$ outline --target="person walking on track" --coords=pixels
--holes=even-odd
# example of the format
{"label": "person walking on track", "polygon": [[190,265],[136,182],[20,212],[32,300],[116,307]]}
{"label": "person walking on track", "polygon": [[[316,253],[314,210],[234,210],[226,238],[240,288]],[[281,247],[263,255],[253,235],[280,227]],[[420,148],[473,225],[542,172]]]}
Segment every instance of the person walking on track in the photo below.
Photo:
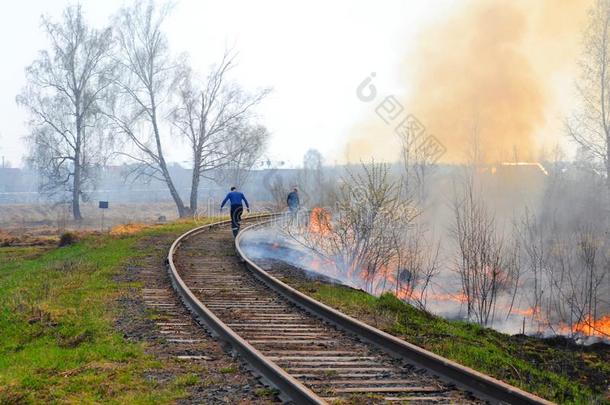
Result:
{"label": "person walking on track", "polygon": [[288,194],[287,199],[287,204],[291,214],[293,217],[297,214],[300,204],[297,187],[294,187],[293,191]]}
{"label": "person walking on track", "polygon": [[231,187],[230,192],[226,196],[222,202],[220,209],[222,210],[227,201],[230,201],[230,210],[232,231],[235,238],[239,232],[240,228],[241,217],[243,213],[243,209],[242,200],[244,202],[248,212],[250,212],[249,204],[246,198],[243,193],[237,191],[236,187]]}

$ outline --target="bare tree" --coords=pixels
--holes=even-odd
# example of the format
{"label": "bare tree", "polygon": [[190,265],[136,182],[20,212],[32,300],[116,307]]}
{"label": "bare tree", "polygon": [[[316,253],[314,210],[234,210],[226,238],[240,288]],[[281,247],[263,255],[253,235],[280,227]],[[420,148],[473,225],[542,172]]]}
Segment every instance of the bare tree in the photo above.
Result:
{"label": "bare tree", "polygon": [[562,292],[569,297],[571,325],[586,325],[585,329],[581,327],[579,331],[589,335],[597,331],[594,322],[597,318],[600,301],[600,291],[607,274],[607,257],[602,257],[603,240],[593,226],[582,226],[575,236],[575,260],[577,271],[566,273],[562,285]]}
{"label": "bare tree", "polygon": [[[505,254],[504,268],[508,276],[506,288],[508,290],[512,289],[512,293],[510,293],[510,303],[507,310],[506,320],[507,318],[508,320],[513,312],[517,295],[521,292],[523,271],[521,238],[519,236],[520,229],[514,225],[513,230],[512,243],[508,244]],[[540,320],[541,309],[535,310],[537,315],[532,314],[532,319]],[[523,327],[523,333],[525,328]]]}
{"label": "bare tree", "polygon": [[291,183],[295,183],[292,180],[288,181],[280,172],[273,170],[275,171],[269,172],[269,173],[265,180],[265,186],[270,195],[271,195],[273,207],[274,209],[279,210],[285,208],[286,204],[286,197]]}
{"label": "bare tree", "polygon": [[303,158],[303,168],[299,170],[297,177],[297,181],[299,189],[301,204],[315,207],[329,205],[332,192],[330,185],[326,180],[324,174],[324,159],[321,153],[316,149],[309,149],[305,154]]}
{"label": "bare tree", "polygon": [[80,5],[65,9],[62,22],[54,22],[44,17],[43,26],[51,44],[50,50],[41,51],[39,57],[26,70],[27,86],[17,98],[18,103],[28,108],[32,117],[30,121],[32,132],[28,137],[31,148],[30,160],[38,170],[42,181],[41,190],[50,193],[69,193],[74,219],[81,220],[80,200],[85,197],[85,187],[92,186],[96,175],[95,169],[104,162],[107,138],[104,133],[103,115],[99,106],[105,101],[110,83],[112,70],[108,59],[112,42],[111,29],[97,30],[87,26]]}
{"label": "bare tree", "polygon": [[474,170],[471,170],[462,186],[462,195],[456,195],[453,205],[455,222],[452,231],[453,237],[456,242],[458,249],[456,264],[456,270],[460,277],[463,295],[467,298],[467,309],[468,317],[474,319],[481,325],[487,325],[493,318],[498,293],[508,285],[510,275],[505,266],[504,249],[503,240],[496,228],[495,217],[488,208],[477,191],[474,176]]}
{"label": "bare tree", "polygon": [[610,0],[597,0],[590,12],[589,23],[584,34],[584,52],[581,61],[581,76],[577,86],[583,108],[568,121],[568,133],[584,150],[603,165],[608,193],[610,196]]}
{"label": "bare tree", "polygon": [[[136,178],[142,176],[159,180],[166,184],[175,203],[180,218],[194,214],[197,210],[200,179],[208,172],[228,165],[236,157],[240,158],[239,168],[251,166],[261,153],[267,134],[265,129],[250,122],[253,107],[259,103],[269,91],[265,90],[252,95],[247,94],[235,83],[228,81],[226,76],[234,61],[226,54],[220,64],[208,76],[202,85],[198,85],[190,71],[184,67],[186,63],[172,60],[166,38],[161,29],[169,10],[168,6],[156,7],[153,1],[143,2],[138,0],[133,7],[122,9],[115,20],[120,51],[117,63],[122,70],[117,82],[118,91],[111,116],[118,130],[125,134],[134,152],[125,151],[119,152],[138,163],[132,173]],[[163,143],[165,118],[188,141],[192,156],[192,174],[189,206],[185,204],[171,176],[165,156]],[[169,103],[172,96],[176,96],[174,104]]]}
{"label": "bare tree", "polygon": [[609,289],[607,281],[608,257],[603,241],[603,237],[590,226],[585,226],[576,232],[567,234],[555,234],[552,243],[552,253],[549,258],[550,265],[548,269],[549,285],[553,292],[548,298],[548,316],[551,320],[550,325],[559,325],[563,327],[565,332],[566,325],[573,333],[608,335],[595,323],[600,314],[607,313],[608,303],[606,299]]}
{"label": "bare tree", "polygon": [[248,125],[234,129],[231,134],[225,140],[228,144],[227,149],[234,151],[226,164],[217,170],[214,179],[217,183],[231,184],[239,188],[243,187],[247,180],[252,170],[251,169],[257,165],[257,162],[260,158],[264,148],[268,135],[267,129],[261,125]]}
{"label": "bare tree", "polygon": [[337,204],[338,218],[334,225],[333,237],[328,239],[333,242],[336,260],[340,267],[350,275],[358,274],[367,281],[367,288],[372,291],[373,283],[377,272],[388,265],[391,259],[392,246],[391,241],[391,233],[387,232],[389,226],[398,226],[401,220],[411,222],[410,212],[400,198],[400,186],[392,181],[389,176],[389,169],[387,165],[372,163],[368,165],[363,164],[360,171],[349,171],[343,179]]}
{"label": "bare tree", "polygon": [[527,274],[527,283],[532,289],[530,304],[532,311],[532,318],[535,319],[540,317],[541,306],[543,301],[544,287],[544,273],[547,266],[547,242],[545,239],[545,226],[526,208],[521,223],[521,232],[518,233],[521,238],[520,245],[524,250],[526,258],[525,262]]}
{"label": "bare tree", "polygon": [[271,197],[271,205],[269,208],[276,210],[284,208],[286,203],[287,189],[288,184],[294,184],[292,173],[290,170],[282,170],[286,163],[283,161],[274,161],[267,157],[262,159],[261,158],[260,168],[264,169],[263,174],[262,185],[263,187]]}
{"label": "bare tree", "polygon": [[395,263],[397,249],[394,243],[396,235],[390,230],[406,230],[415,218],[417,213],[412,204],[401,199],[400,183],[391,180],[388,165],[372,163],[368,165],[363,164],[358,171],[350,169],[342,179],[337,198],[337,203],[333,211],[319,208],[312,210],[309,223],[301,224],[296,228],[290,225],[285,230],[290,237],[320,256],[335,263],[342,277],[355,280],[362,280],[366,289],[371,292],[381,292],[388,286],[387,274],[396,274],[392,267]]}
{"label": "bare tree", "polygon": [[126,148],[118,153],[133,160],[137,163],[132,174],[138,177],[143,176],[156,179],[165,183],[175,203],[180,217],[186,217],[190,212],[184,204],[170,174],[163,147],[162,124],[163,116],[171,111],[171,106],[167,105],[178,75],[176,62],[171,59],[167,40],[161,28],[169,10],[169,6],[157,7],[153,1],[137,1],[133,7],[121,9],[115,19],[118,48],[116,64],[121,71],[116,80],[117,91],[112,110],[109,114],[117,130],[126,136],[134,152]]}
{"label": "bare tree", "polygon": [[584,306],[588,315],[594,319],[597,317],[597,294],[600,283],[603,277],[599,277],[599,273],[597,270],[598,263],[600,259],[600,251],[599,253],[600,244],[592,230],[584,228],[579,234],[578,246],[579,258],[585,272],[585,277],[584,284],[586,293],[584,297]]}
{"label": "bare tree", "polygon": [[435,166],[439,151],[443,148],[442,145],[431,142],[432,138],[426,141],[425,129],[422,124],[414,118],[408,125],[409,129],[400,136],[401,144],[401,157],[404,173],[403,179],[404,183],[403,191],[411,198],[418,202],[420,205],[424,203],[427,197],[426,183]]}
{"label": "bare tree", "polygon": [[427,239],[424,231],[418,224],[411,229],[405,229],[391,228],[393,247],[394,251],[392,265],[395,272],[395,295],[421,309],[426,310],[428,288],[432,280],[439,272],[439,259],[440,243],[432,244]]}
{"label": "bare tree", "polygon": [[[540,302],[540,310],[533,308],[537,313],[540,326],[565,332],[576,332],[584,334],[604,334],[596,322],[607,313],[610,303],[606,298],[610,292],[608,280],[608,239],[606,224],[603,220],[606,210],[604,195],[605,184],[602,177],[577,163],[571,166],[571,170],[563,170],[559,167],[550,172],[549,184],[538,216],[531,215],[523,220],[522,242],[525,258],[526,282],[521,290],[534,299],[530,302]],[[539,282],[532,278],[535,266]]]}
{"label": "bare tree", "polygon": [[249,95],[237,84],[228,80],[227,75],[235,61],[226,53],[219,65],[211,71],[202,85],[197,85],[189,72],[185,73],[180,88],[179,104],[170,115],[172,123],[182,136],[187,139],[192,153],[193,167],[190,196],[190,212],[196,212],[200,179],[213,169],[220,169],[231,164],[234,170],[239,168],[240,173],[251,168],[255,161],[259,158],[267,136],[267,130],[261,126],[254,126],[250,123],[253,108],[270,92],[265,90]]}

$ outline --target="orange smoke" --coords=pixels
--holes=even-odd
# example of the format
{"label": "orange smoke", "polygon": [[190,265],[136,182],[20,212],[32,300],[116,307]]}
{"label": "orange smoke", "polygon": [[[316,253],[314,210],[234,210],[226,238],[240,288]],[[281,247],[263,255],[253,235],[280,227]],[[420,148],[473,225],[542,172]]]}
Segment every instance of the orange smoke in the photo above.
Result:
{"label": "orange smoke", "polygon": [[[473,128],[477,128],[479,149],[485,162],[492,162],[507,160],[536,161],[540,148],[563,142],[562,123],[569,109],[565,103],[571,103],[580,49],[581,32],[591,0],[569,0],[558,2],[549,0],[531,1],[492,2],[484,0],[474,0],[457,5],[454,12],[421,32],[416,49],[405,59],[402,71],[404,88],[390,89],[388,93],[401,94],[408,88],[410,94],[400,100],[406,113],[414,114],[426,128],[426,133],[439,139],[447,151],[441,159],[446,162],[464,162],[473,138]],[[356,128],[347,148],[347,155],[351,161],[373,157],[394,161],[399,157],[396,151],[399,140],[392,125],[388,126],[376,116]]]}

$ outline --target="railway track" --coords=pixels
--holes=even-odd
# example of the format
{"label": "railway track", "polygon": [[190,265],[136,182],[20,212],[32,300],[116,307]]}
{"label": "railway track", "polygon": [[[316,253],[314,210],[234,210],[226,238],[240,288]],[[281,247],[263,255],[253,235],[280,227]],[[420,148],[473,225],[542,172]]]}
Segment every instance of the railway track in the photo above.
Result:
{"label": "railway track", "polygon": [[230,344],[265,382],[278,389],[286,401],[301,404],[349,403],[417,403],[454,404],[501,403],[544,404],[549,402],[409,344],[342,314],[304,295],[279,281],[244,257],[240,259],[236,253],[242,256],[239,236],[233,248],[231,233],[224,222],[198,228],[183,235],[173,243],[168,256],[168,270],[174,286],[182,300],[205,326]]}

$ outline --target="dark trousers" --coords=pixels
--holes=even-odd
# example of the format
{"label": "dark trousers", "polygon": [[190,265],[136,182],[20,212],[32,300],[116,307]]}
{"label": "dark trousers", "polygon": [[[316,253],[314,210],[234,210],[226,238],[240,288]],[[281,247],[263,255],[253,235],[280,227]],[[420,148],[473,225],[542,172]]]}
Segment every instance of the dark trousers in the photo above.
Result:
{"label": "dark trousers", "polygon": [[231,223],[232,229],[234,236],[237,236],[238,232],[239,232],[241,219],[243,212],[243,206],[240,204],[236,205],[231,205],[230,213],[231,217]]}

